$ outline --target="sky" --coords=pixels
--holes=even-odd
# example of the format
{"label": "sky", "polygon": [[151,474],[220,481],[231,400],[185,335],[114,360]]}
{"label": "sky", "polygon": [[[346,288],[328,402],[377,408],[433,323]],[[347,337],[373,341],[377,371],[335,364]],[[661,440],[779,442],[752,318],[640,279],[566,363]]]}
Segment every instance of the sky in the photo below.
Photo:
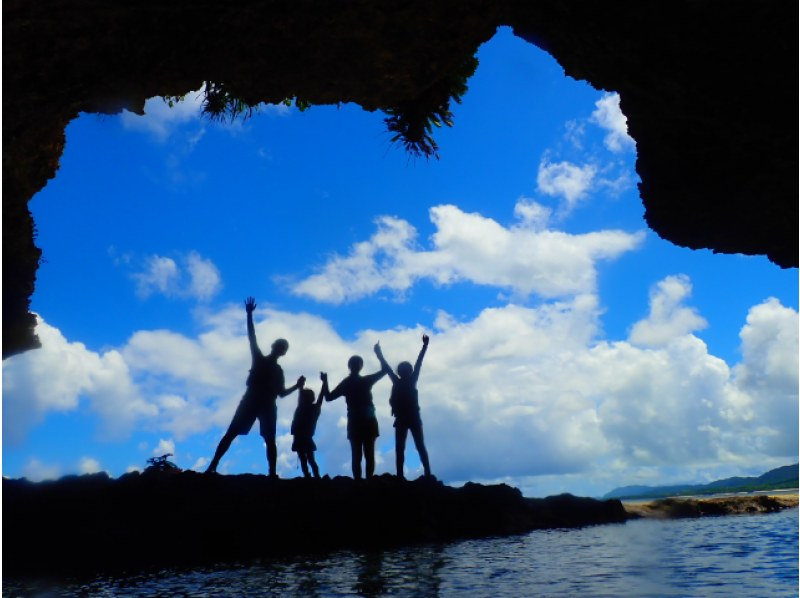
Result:
{"label": "sky", "polygon": [[[346,375],[349,356],[363,355],[366,374],[380,368],[371,348],[379,340],[390,365],[417,358],[423,333],[432,336],[418,385],[425,436],[434,475],[448,484],[507,482],[533,497],[562,492],[595,497],[626,484],[700,483],[734,475],[755,475],[798,460],[798,271],[780,269],[763,257],[716,254],[675,247],[647,228],[637,188],[636,151],[616,94],[569,78],[550,56],[502,29],[478,51],[479,65],[460,104],[453,104],[454,126],[436,131],[440,160],[415,159],[391,143],[380,112],[366,112],[356,105],[316,106],[303,112],[284,106],[262,106],[251,119],[219,124],[200,115],[199,90],[171,109],[160,97],[148,100],[144,114],[82,115],[69,125],[59,173],[31,202],[43,255],[32,302],[43,347],[3,361],[2,475],[40,480],[103,471],[114,477],[145,468],[149,457],[170,453],[182,469],[204,470],[242,395],[250,362],[243,300],[254,296],[257,340],[265,352],[276,337],[288,338],[290,350],[281,360],[288,384],[302,374],[316,393],[324,370],[334,385]],[[351,475],[345,404],[340,400],[324,404],[315,437],[322,474]],[[236,440],[218,468],[221,473],[267,473],[263,440],[254,431]],[[394,473],[394,437],[388,401],[391,382],[385,378],[373,388],[380,428],[375,473]],[[282,478],[301,475],[289,432],[297,393],[278,401],[278,471]],[[407,477],[422,474],[411,439],[406,452]]]}

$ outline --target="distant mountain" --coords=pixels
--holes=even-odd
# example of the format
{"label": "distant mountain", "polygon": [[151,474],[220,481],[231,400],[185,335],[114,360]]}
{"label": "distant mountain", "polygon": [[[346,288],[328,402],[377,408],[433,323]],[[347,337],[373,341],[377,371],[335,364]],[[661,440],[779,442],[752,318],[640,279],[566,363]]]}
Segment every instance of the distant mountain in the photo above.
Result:
{"label": "distant mountain", "polygon": [[798,472],[800,468],[800,464],[794,464],[773,469],[757,477],[732,477],[700,485],[687,484],[666,486],[626,486],[616,488],[602,497],[606,499],[613,498],[621,499],[646,498],[660,498],[670,496],[680,496],[739,492],[746,492],[792,488],[798,488]]}

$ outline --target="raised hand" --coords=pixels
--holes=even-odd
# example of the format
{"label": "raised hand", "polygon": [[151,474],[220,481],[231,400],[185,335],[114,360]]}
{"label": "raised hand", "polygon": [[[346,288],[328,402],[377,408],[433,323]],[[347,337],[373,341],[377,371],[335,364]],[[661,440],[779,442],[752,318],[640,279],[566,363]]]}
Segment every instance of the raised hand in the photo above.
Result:
{"label": "raised hand", "polygon": [[325,372],[320,372],[320,378],[323,383],[323,384],[327,383],[327,373]]}
{"label": "raised hand", "polygon": [[297,380],[297,385],[298,389],[303,389],[306,380],[305,376],[301,375]]}
{"label": "raised hand", "polygon": [[423,334],[422,339],[423,345],[427,346],[429,342],[430,339],[428,335],[427,334]]}
{"label": "raised hand", "polygon": [[379,342],[376,342],[375,346],[374,344],[374,350],[375,354],[379,356],[382,355],[382,351]]}
{"label": "raised hand", "polygon": [[249,315],[253,312],[256,307],[256,303],[254,298],[251,296],[245,300],[245,305],[246,311]]}

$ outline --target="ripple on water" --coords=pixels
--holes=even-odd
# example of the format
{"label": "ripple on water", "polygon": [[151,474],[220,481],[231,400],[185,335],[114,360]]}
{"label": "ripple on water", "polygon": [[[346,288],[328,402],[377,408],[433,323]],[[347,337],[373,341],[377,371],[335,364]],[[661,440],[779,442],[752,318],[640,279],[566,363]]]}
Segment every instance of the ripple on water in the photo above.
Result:
{"label": "ripple on water", "polygon": [[58,584],[3,579],[3,596],[99,596],[321,596],[539,596],[572,595],[599,596],[798,596],[798,510],[794,509],[779,513],[665,521],[645,520],[571,530],[541,530],[522,536],[465,541],[444,545],[429,545],[375,552],[341,551],[321,556],[187,570],[166,570],[122,577],[99,577],[88,582],[62,582]]}

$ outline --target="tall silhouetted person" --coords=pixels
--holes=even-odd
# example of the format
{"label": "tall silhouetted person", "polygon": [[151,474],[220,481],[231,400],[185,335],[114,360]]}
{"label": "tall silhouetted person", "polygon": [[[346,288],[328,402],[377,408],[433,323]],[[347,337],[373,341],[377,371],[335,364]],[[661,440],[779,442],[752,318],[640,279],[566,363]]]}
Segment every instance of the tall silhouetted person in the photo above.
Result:
{"label": "tall silhouetted person", "polygon": [[374,473],[375,460],[374,455],[375,440],[380,435],[371,390],[372,386],[386,374],[383,369],[367,376],[361,376],[360,372],[363,367],[363,360],[360,356],[354,355],[348,361],[348,366],[350,373],[334,390],[328,393],[325,385],[326,400],[331,401],[343,396],[346,400],[348,421],[347,426],[347,434],[351,446],[352,468],[354,479],[361,479],[362,475],[361,464],[362,454],[365,461],[366,471],[366,477],[371,478]]}
{"label": "tall silhouetted person", "polygon": [[327,395],[327,375],[321,371],[320,375],[323,385],[319,398],[316,402],[313,390],[305,388],[299,390],[298,403],[291,426],[291,433],[294,437],[292,448],[298,455],[304,477],[311,477],[308,469],[310,464],[314,478],[320,478],[318,466],[315,460],[316,443],[312,440],[320,413],[324,395]]}
{"label": "tall silhouetted person", "polygon": [[305,381],[303,376],[299,377],[296,384],[287,390],[282,369],[277,360],[288,352],[289,344],[285,339],[278,339],[273,342],[270,355],[264,356],[257,344],[252,314],[256,306],[254,298],[248,297],[245,302],[247,317],[247,328],[252,360],[251,368],[246,382],[247,388],[238,406],[227,431],[220,441],[213,458],[206,472],[211,473],[215,472],[220,460],[229,448],[236,436],[248,434],[255,420],[259,419],[260,433],[266,444],[266,450],[270,476],[276,477],[277,448],[276,444],[277,398],[286,396],[297,389],[302,389]]}
{"label": "tall silhouetted person", "polygon": [[425,446],[418,397],[417,384],[423,360],[428,347],[429,339],[428,335],[422,335],[423,344],[413,369],[409,362],[405,361],[398,365],[396,375],[392,370],[384,358],[379,344],[375,344],[375,352],[384,370],[390,377],[393,383],[390,399],[390,405],[395,418],[396,462],[396,469],[398,478],[404,478],[404,455],[407,435],[410,430],[426,476],[431,475],[427,450]]}

